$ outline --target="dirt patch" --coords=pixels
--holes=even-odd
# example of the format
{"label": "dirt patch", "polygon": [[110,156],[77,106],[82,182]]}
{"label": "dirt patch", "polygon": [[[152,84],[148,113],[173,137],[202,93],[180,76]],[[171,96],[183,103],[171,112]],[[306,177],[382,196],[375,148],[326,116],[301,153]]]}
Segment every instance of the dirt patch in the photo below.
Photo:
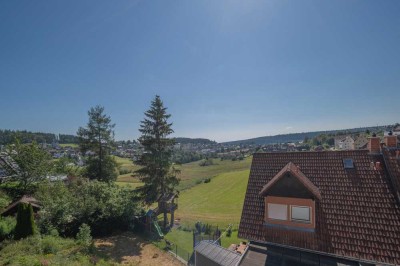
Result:
{"label": "dirt patch", "polygon": [[160,265],[173,266],[177,265],[179,266],[184,265],[170,254],[162,251],[144,239],[130,232],[125,232],[120,234],[95,240],[95,246],[99,255],[104,256],[122,265]]}

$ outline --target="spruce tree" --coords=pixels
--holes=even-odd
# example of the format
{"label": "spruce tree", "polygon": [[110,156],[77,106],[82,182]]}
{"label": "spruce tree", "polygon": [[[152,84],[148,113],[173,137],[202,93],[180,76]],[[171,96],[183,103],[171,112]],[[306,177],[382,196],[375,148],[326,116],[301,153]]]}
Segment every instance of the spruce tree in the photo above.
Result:
{"label": "spruce tree", "polygon": [[108,182],[115,181],[117,177],[116,167],[117,165],[114,159],[109,155],[114,145],[114,130],[115,124],[111,124],[111,118],[104,113],[104,107],[97,106],[92,108],[88,111],[89,121],[86,128],[80,127],[77,133],[79,141],[80,148],[83,153],[89,151],[94,154],[88,156],[87,161],[86,176],[92,179],[97,179],[101,181],[106,181]]}
{"label": "spruce tree", "polygon": [[[150,109],[145,112],[145,117],[140,126],[139,130],[142,134],[138,140],[143,147],[143,153],[140,157],[137,163],[143,167],[136,171],[136,173],[144,184],[140,189],[142,197],[146,203],[150,204],[156,201],[160,196],[175,192],[175,187],[179,184],[179,180],[176,176],[178,172],[173,166],[172,155],[175,140],[167,137],[173,133],[172,126],[168,121],[171,115],[167,113],[167,109],[158,95],[151,103]],[[164,212],[164,229],[166,226],[166,212]]]}

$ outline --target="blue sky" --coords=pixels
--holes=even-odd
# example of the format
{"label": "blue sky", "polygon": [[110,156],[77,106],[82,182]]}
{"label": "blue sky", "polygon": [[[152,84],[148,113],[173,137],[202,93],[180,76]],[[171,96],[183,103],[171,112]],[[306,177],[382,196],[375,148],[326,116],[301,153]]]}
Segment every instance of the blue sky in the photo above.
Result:
{"label": "blue sky", "polygon": [[400,1],[293,1],[214,1],[83,1],[0,1],[0,128],[75,134],[79,126],[87,124],[87,109],[97,104],[103,105],[116,124],[116,139],[133,139],[139,136],[139,123],[155,94],[159,94],[171,113],[176,136],[204,137],[219,141],[225,141],[283,133],[380,125],[399,122],[400,74]]}

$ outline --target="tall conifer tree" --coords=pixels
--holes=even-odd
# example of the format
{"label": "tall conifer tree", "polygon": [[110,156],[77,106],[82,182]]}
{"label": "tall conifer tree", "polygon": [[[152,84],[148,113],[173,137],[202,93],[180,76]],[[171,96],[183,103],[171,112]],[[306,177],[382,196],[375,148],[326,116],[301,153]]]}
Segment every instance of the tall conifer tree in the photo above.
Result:
{"label": "tall conifer tree", "polygon": [[[144,151],[137,163],[143,167],[135,172],[144,183],[144,186],[140,188],[141,194],[146,203],[150,204],[154,202],[161,196],[176,192],[175,189],[179,182],[177,175],[178,171],[173,167],[172,154],[175,140],[167,137],[173,133],[172,126],[168,121],[171,115],[167,113],[167,109],[158,95],[156,95],[149,110],[145,112],[145,117],[140,126],[139,130],[142,134],[138,140],[143,147]],[[166,212],[164,212],[164,229],[166,226]]]}
{"label": "tall conifer tree", "polygon": [[89,151],[95,154],[88,157],[86,171],[86,175],[91,179],[97,179],[101,181],[115,181],[117,177],[116,167],[117,165],[114,159],[110,155],[110,151],[112,150],[114,143],[114,130],[115,124],[111,124],[111,118],[104,113],[104,107],[97,106],[92,108],[88,111],[89,121],[86,128],[80,127],[77,133],[79,140],[79,144],[82,151],[85,152]]}

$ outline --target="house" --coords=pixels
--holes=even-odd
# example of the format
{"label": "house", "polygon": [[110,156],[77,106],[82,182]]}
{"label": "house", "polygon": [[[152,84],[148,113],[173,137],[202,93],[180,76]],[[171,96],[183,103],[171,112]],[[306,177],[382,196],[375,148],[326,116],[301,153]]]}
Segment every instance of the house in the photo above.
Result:
{"label": "house", "polygon": [[368,144],[368,140],[366,136],[363,134],[360,135],[355,139],[354,144],[354,148],[358,150],[359,149],[366,149]]}
{"label": "house", "polygon": [[341,136],[336,138],[335,138],[334,142],[336,151],[337,150],[354,150],[354,139],[350,136]]}
{"label": "house", "polygon": [[385,136],[383,147],[378,136],[369,137],[368,149],[316,152],[270,153],[254,153],[239,229],[239,237],[250,240],[249,245],[239,264],[240,265],[400,265],[400,151],[397,147],[397,136]]}

